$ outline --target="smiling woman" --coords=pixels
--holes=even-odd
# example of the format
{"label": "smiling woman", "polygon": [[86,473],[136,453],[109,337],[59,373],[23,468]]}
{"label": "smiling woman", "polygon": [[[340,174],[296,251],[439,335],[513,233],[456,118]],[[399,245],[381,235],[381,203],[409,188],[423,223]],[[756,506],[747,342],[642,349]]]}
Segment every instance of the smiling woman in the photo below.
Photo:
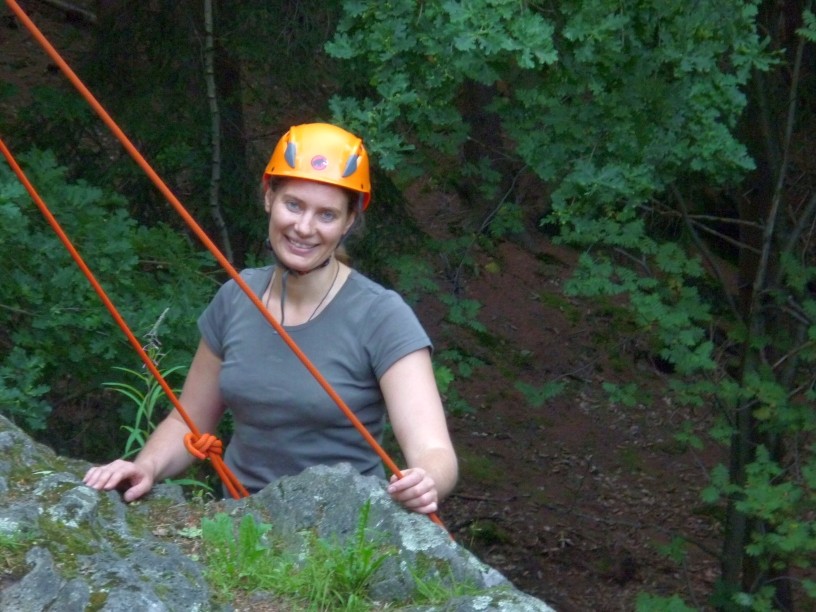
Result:
{"label": "smiling woman", "polygon": [[[267,190],[265,198],[265,210],[269,214],[268,245],[275,255],[279,266],[284,270],[284,279],[292,272],[294,277],[304,279],[309,275],[309,283],[304,282],[304,287],[314,289],[314,298],[326,292],[320,290],[326,278],[336,277],[338,268],[332,271],[330,265],[340,243],[353,224],[357,213],[350,207],[348,195],[341,188],[301,179],[288,179],[274,184]],[[304,297],[307,306],[309,301],[308,296]]]}
{"label": "smiling woman", "polygon": [[[265,196],[265,210],[269,214],[268,245],[275,255],[282,274],[273,274],[264,299],[267,308],[282,324],[286,322],[285,309],[289,300],[289,324],[303,323],[312,319],[322,307],[332,301],[334,289],[341,287],[351,270],[335,257],[339,245],[353,224],[357,213],[351,209],[348,194],[342,188],[302,179],[289,179],[270,184]],[[291,274],[294,282],[288,282]]]}
{"label": "smiling woman", "polygon": [[[380,443],[387,416],[408,465],[386,485],[390,496],[408,509],[425,514],[436,513],[440,501],[451,492],[457,479],[457,464],[430,359],[431,342],[412,310],[400,296],[363,276],[336,257],[343,239],[371,201],[368,156],[360,138],[327,123],[295,126],[279,142],[264,173],[264,209],[269,216],[267,246],[276,254],[276,265],[242,271],[242,278],[347,404],[374,439]],[[221,288],[199,319],[200,342],[179,400],[203,431],[214,431],[226,410],[233,414],[234,433],[224,457],[227,464],[249,491],[257,491],[281,476],[295,474],[312,465],[348,462],[363,474],[386,476],[378,455],[319,386],[252,302],[232,279]],[[97,489],[123,488],[128,502],[146,494],[156,481],[180,473],[192,461],[182,442],[188,429],[175,410],[161,423],[134,462],[120,460],[89,470],[84,482]]]}

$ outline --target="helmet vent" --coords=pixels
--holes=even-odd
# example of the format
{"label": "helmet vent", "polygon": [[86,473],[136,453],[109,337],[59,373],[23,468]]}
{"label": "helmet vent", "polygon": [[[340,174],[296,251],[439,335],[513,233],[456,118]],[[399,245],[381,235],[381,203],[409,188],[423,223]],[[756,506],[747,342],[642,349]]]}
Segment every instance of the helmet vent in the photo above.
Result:
{"label": "helmet vent", "polygon": [[359,156],[357,155],[352,155],[349,159],[347,163],[344,171],[342,177],[346,178],[350,176],[355,173],[357,169]]}
{"label": "helmet vent", "polygon": [[292,142],[287,142],[286,149],[284,155],[285,160],[293,170],[296,166],[296,145]]}

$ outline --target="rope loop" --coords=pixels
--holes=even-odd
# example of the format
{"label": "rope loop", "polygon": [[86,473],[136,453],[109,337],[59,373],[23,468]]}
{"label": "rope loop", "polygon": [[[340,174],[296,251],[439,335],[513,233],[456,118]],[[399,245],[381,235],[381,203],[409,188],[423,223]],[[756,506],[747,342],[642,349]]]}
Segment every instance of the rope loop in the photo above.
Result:
{"label": "rope loop", "polygon": [[223,451],[223,445],[221,440],[209,433],[204,433],[197,437],[194,433],[190,432],[184,436],[184,444],[187,450],[199,460],[203,460],[209,456],[221,456]]}

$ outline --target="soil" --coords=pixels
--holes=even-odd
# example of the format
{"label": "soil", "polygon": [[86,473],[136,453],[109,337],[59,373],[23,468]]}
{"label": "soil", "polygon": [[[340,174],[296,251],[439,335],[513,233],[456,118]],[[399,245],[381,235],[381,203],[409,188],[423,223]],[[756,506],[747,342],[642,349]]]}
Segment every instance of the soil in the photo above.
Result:
{"label": "soil", "polygon": [[[489,331],[480,335],[446,323],[442,306],[429,299],[415,306],[439,350],[451,349],[482,362],[469,377],[459,375],[453,387],[470,409],[457,408],[450,416],[450,427],[462,465],[458,488],[439,513],[455,539],[508,577],[520,589],[542,599],[561,612],[632,610],[638,593],[679,594],[688,602],[703,608],[719,570],[715,557],[720,542],[717,524],[700,502],[699,491],[706,481],[706,469],[723,457],[701,456],[673,439],[687,417],[704,430],[706,414],[688,414],[672,405],[659,364],[622,329],[614,304],[581,301],[563,294],[564,283],[574,269],[575,253],[556,246],[531,223],[529,231],[490,249],[473,249],[475,264],[455,279],[458,294],[483,305],[478,318]],[[15,78],[22,86],[61,78],[22,28],[15,28],[6,6],[0,8],[1,75],[3,83]],[[418,188],[411,196],[414,216],[429,234],[457,225],[462,217],[456,200]],[[654,401],[629,407],[611,402],[601,386],[605,383],[632,384],[653,394]],[[540,388],[547,383],[564,383],[563,392],[540,403],[520,392],[516,382]],[[682,564],[669,560],[660,550],[681,535],[695,541]],[[38,23],[48,35],[65,34],[64,15],[42,9]],[[437,261],[442,286],[447,282],[442,263]]]}
{"label": "soil", "polygon": [[[441,350],[455,346],[486,363],[469,378],[457,378],[456,391],[472,406],[472,412],[456,411],[449,422],[460,459],[461,479],[456,491],[444,504],[441,516],[456,539],[519,586],[562,612],[632,610],[639,592],[666,595],[677,593],[702,610],[718,574],[719,527],[700,501],[700,489],[707,481],[707,468],[723,457],[699,455],[673,438],[687,418],[703,431],[707,416],[679,411],[665,392],[665,376],[632,336],[618,331],[615,307],[566,297],[562,288],[574,269],[576,254],[553,244],[547,236],[534,230],[487,251],[475,251],[476,263],[459,293],[484,305],[478,318],[489,330],[489,340],[445,324],[442,312],[430,304],[417,304],[417,311]],[[455,201],[417,191],[413,196],[415,216],[429,233],[454,225],[461,216]],[[602,385],[606,382],[622,385],[633,383],[656,398],[651,403],[625,407],[610,401]],[[565,382],[562,393],[536,406],[516,388],[516,381],[537,387],[554,382]],[[660,550],[682,536],[695,542],[682,565],[668,559]]]}

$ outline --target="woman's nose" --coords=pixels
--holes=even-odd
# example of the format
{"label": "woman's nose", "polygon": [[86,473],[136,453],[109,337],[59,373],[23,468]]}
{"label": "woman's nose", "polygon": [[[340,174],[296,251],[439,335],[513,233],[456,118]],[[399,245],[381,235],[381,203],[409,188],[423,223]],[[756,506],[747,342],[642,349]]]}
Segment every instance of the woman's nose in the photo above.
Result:
{"label": "woman's nose", "polygon": [[295,224],[295,228],[298,233],[302,235],[308,235],[312,233],[313,229],[313,225],[314,219],[312,214],[307,212],[302,213],[304,214],[299,215]]}

